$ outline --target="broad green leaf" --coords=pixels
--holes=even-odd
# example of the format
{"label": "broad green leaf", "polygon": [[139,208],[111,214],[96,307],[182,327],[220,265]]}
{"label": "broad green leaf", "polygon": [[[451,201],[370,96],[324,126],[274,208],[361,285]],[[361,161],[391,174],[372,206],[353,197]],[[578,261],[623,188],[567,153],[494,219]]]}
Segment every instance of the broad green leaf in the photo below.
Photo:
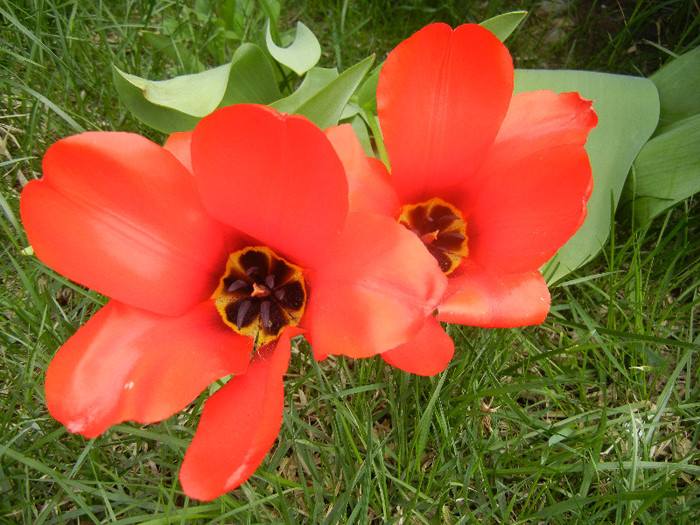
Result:
{"label": "broad green leaf", "polygon": [[274,43],[270,30],[272,24],[268,21],[266,29],[266,43],[268,50],[274,59],[283,65],[288,67],[294,71],[299,75],[303,75],[317,64],[321,55],[321,51],[320,44],[311,30],[301,22],[297,22],[296,31],[296,35],[293,42],[287,47],[280,47]]}
{"label": "broad green leaf", "polygon": [[503,42],[507,39],[527,15],[527,11],[521,10],[506,13],[493,17],[478,24],[490,31]]}
{"label": "broad green leaf", "polygon": [[351,99],[347,103],[343,109],[339,117],[338,121],[348,121],[359,115],[362,115],[363,113],[362,109]]}
{"label": "broad green leaf", "polygon": [[154,104],[145,98],[143,89],[138,87],[128,80],[126,74],[113,65],[113,81],[123,103],[136,117],[147,125],[161,132],[168,133],[192,130],[200,119],[176,110]]}
{"label": "broad green leaf", "polygon": [[200,118],[209,114],[217,107],[225,92],[230,69],[230,65],[223,65],[200,73],[181,75],[168,80],[152,81],[120,71],[121,75],[129,82],[142,90],[145,98],[155,105],[172,108],[189,115]]}
{"label": "broad green leaf", "polygon": [[619,201],[621,192],[631,165],[638,152],[653,132],[658,121],[659,109],[658,95],[654,85],[650,80],[636,77],[581,71],[516,70],[515,91],[520,92],[547,89],[557,92],[578,92],[583,97],[592,101],[599,120],[598,126],[590,133],[586,146],[592,167],[594,182],[593,192],[589,201],[587,219],[579,230],[541,270],[549,282],[554,282],[585,263],[599,252],[608,239],[614,207]]}
{"label": "broad green leaf", "polygon": [[[285,107],[284,111],[304,115],[322,129],[338,124],[342,111],[355,91],[374,61],[374,56],[370,56],[342,73],[296,107]],[[272,106],[281,111],[280,107],[276,103]]]}
{"label": "broad green leaf", "polygon": [[327,86],[297,109],[297,113],[304,115],[322,129],[338,124],[342,112],[347,103],[374,62],[374,56],[370,56],[342,73]]}
{"label": "broad green leaf", "polygon": [[670,207],[700,191],[700,113],[666,127],[663,133],[654,137],[646,143],[635,160],[632,170],[623,191],[620,207],[620,211],[628,215],[632,214],[637,225],[643,225]]}
{"label": "broad green leaf", "polygon": [[336,68],[329,69],[325,68],[315,67],[308,71],[300,87],[288,96],[271,104],[272,107],[283,113],[295,113],[297,109],[329,84],[339,76]]}
{"label": "broad green leaf", "polygon": [[239,103],[255,103],[266,104],[278,98],[280,94],[271,65],[261,50],[253,44],[244,44],[237,49],[230,63],[199,73],[179,76],[168,80],[152,81],[126,73],[113,66],[113,75],[116,87],[122,99],[131,112],[146,124],[160,131],[168,133],[193,129],[199,119],[209,114],[218,107]]}
{"label": "broad green leaf", "polygon": [[374,69],[365,79],[358,90],[357,95],[357,99],[358,103],[362,108],[376,113],[377,111],[376,93],[380,72],[384,62],[382,62],[379,66]]}
{"label": "broad green leaf", "polygon": [[[677,121],[700,113],[700,46],[669,62],[650,77],[655,84],[659,92],[661,111],[659,124],[661,128]],[[659,128],[659,132],[664,130]]]}
{"label": "broad green leaf", "polygon": [[658,88],[661,107],[660,121],[654,137],[642,149],[624,188],[620,212],[628,216],[632,215],[637,225],[643,225],[673,205],[700,191],[700,89],[700,47],[672,60],[650,77]]}
{"label": "broad green leaf", "polygon": [[368,132],[368,127],[362,117],[356,114],[350,121],[354,131],[367,156],[374,156],[371,139]]}
{"label": "broad green leaf", "polygon": [[251,103],[268,104],[278,99],[281,95],[272,65],[269,60],[260,48],[253,44],[247,43],[241,45],[236,51],[232,59],[227,88],[225,93],[218,107],[226,106],[238,103]]}

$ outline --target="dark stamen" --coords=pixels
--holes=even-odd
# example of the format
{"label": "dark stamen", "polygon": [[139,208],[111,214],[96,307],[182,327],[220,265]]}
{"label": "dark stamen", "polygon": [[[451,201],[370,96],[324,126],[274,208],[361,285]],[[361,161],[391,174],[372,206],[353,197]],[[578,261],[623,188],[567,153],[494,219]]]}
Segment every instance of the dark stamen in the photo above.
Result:
{"label": "dark stamen", "polygon": [[417,204],[403,206],[398,222],[418,236],[438,262],[442,270],[447,274],[455,270],[468,254],[466,224],[462,218],[458,209],[437,197],[428,201]]}
{"label": "dark stamen", "polygon": [[279,257],[266,247],[253,247],[240,250],[230,255],[224,276],[220,279],[219,287],[211,296],[224,322],[238,333],[253,338],[255,347],[265,345],[277,338],[287,326],[296,326],[303,316],[306,304],[306,290],[303,277],[303,269],[290,263]]}
{"label": "dark stamen", "polygon": [[252,305],[252,301],[248,300],[245,300],[240,303],[238,311],[236,320],[236,324],[240,330],[241,329],[248,324],[246,323],[244,324],[246,314]]}
{"label": "dark stamen", "polygon": [[237,279],[227,287],[228,292],[234,292],[240,289],[249,285],[249,283],[241,279]]}
{"label": "dark stamen", "polygon": [[271,325],[270,311],[271,305],[270,301],[262,301],[260,307],[260,311],[263,327],[270,329]]}

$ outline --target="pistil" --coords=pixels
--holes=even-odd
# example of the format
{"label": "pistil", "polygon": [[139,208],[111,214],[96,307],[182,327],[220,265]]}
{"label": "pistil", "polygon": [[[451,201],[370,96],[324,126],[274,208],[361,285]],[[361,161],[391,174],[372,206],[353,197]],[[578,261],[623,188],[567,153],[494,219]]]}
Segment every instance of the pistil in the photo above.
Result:
{"label": "pistil", "polygon": [[265,286],[254,282],[252,287],[253,289],[252,294],[251,292],[251,297],[266,297],[270,295],[270,290]]}

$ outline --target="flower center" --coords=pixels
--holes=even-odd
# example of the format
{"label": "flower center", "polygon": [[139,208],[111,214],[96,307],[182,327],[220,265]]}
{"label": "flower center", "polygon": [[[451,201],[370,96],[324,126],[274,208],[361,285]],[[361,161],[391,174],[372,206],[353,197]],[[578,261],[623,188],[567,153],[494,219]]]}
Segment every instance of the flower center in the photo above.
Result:
{"label": "flower center", "polygon": [[211,297],[214,301],[223,321],[237,333],[254,338],[256,347],[264,345],[276,339],[286,326],[296,326],[300,321],[305,309],[307,297],[302,268],[292,264],[279,257],[267,247],[249,247],[230,254],[225,271],[216,290]]}
{"label": "flower center", "polygon": [[398,222],[416,234],[426,246],[429,252],[435,257],[444,273],[449,274],[458,267],[463,257],[468,255],[466,224],[461,215],[460,211],[450,204],[438,198],[434,198],[428,201],[410,205],[404,205],[398,218]]}

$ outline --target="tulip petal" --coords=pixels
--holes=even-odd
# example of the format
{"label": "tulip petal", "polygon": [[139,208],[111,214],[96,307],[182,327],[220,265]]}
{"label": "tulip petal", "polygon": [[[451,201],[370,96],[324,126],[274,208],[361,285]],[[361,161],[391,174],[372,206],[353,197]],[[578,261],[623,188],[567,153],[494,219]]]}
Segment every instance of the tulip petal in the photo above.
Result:
{"label": "tulip petal", "polygon": [[469,257],[473,262],[498,274],[520,273],[535,270],[543,264],[573,235],[584,219],[591,185],[591,169],[587,153],[581,145],[558,145],[520,157],[491,157],[481,166],[480,186],[467,194],[460,208],[464,210],[469,240]]}
{"label": "tulip petal", "polygon": [[534,151],[541,151],[554,146],[568,144],[583,146],[586,142],[590,131],[597,125],[598,119],[591,102],[584,99],[577,93],[566,93],[560,94],[545,90],[521,93],[514,95],[498,135],[488,157],[498,157],[503,154],[514,157],[523,157]]}
{"label": "tulip petal", "polygon": [[459,276],[449,280],[448,290],[443,301],[438,310],[437,319],[444,322],[492,328],[505,328],[541,324],[549,313],[550,295],[542,275],[537,271],[518,274],[502,275],[495,275],[477,267],[471,267]]}
{"label": "tulip petal", "polygon": [[397,46],[389,55],[381,71],[377,91],[378,114],[390,163],[393,182],[403,202],[417,202],[432,197],[470,175],[481,163],[495,137],[506,114],[513,90],[513,64],[507,49],[491,32],[475,24],[462,25],[453,30],[445,24],[431,24]]}
{"label": "tulip petal", "polygon": [[287,329],[278,340],[260,349],[245,374],[233,378],[206,401],[198,428],[184,459],[180,472],[180,480],[184,491],[188,496],[200,500],[211,500],[226,492],[234,489],[247,480],[261,463],[277,437],[281,426],[284,404],[283,377],[288,367],[290,356],[290,339],[296,332]]}
{"label": "tulip petal", "polygon": [[191,157],[191,143],[192,131],[188,131],[184,132],[175,132],[170,134],[163,147],[170,152],[191,172],[193,171]]}
{"label": "tulip petal", "polygon": [[446,278],[421,241],[411,232],[389,217],[360,213],[349,215],[347,226],[331,259],[314,274],[307,313],[309,333],[312,345],[319,356],[343,354],[352,357],[368,357],[395,347],[410,340],[421,328],[440,302],[447,285]]}
{"label": "tulip petal", "polygon": [[[485,162],[489,166],[503,158],[518,159],[527,157],[538,151],[545,156],[549,148],[564,145],[573,145],[584,146],[591,130],[597,125],[598,119],[591,102],[582,98],[576,93],[566,93],[560,94],[550,91],[525,92],[514,95],[498,135],[488,153]],[[473,176],[463,181],[462,186],[465,192],[471,192],[482,184],[482,176],[488,178],[491,174],[482,169]]]}
{"label": "tulip petal", "polygon": [[379,355],[389,364],[406,372],[424,376],[431,376],[442,372],[446,367],[454,355],[454,343],[436,319],[431,316],[427,320],[421,330],[410,341]]}
{"label": "tulip petal", "polygon": [[220,224],[207,215],[200,201],[192,178],[184,167],[166,150],[138,135],[112,132],[90,132],[60,140],[47,151],[43,164],[44,179],[29,182],[21,195],[21,214],[29,240],[38,258],[68,278],[128,304],[163,314],[180,315],[208,297],[215,286],[226,259]]}
{"label": "tulip petal", "polygon": [[343,124],[326,129],[326,135],[332,143],[344,166],[348,181],[350,212],[368,212],[382,215],[395,216],[399,208],[399,201],[396,193],[389,181],[389,173],[381,161],[366,156],[358,139],[350,124]]}
{"label": "tulip petal", "polygon": [[283,115],[270,108],[247,104],[241,104],[220,109],[203,119],[194,130],[192,145],[192,158],[195,175],[205,205],[212,215],[300,264],[314,267],[323,256],[330,242],[336,239],[343,227],[348,209],[347,183],[343,166],[330,143],[321,130],[305,118],[297,115]]}
{"label": "tulip petal", "polygon": [[111,425],[128,420],[145,423],[163,420],[184,408],[211,382],[226,375],[243,373],[246,369],[252,352],[252,340],[237,334],[223,324],[213,304],[207,301],[180,318],[167,317],[138,309],[112,300],[98,312],[61,347],[49,365],[45,387],[48,407],[51,414],[71,431],[95,438]]}
{"label": "tulip petal", "polygon": [[585,219],[587,200],[590,196],[593,181],[584,146],[590,131],[598,122],[590,103],[575,93],[557,94],[550,91],[537,91],[515,95],[498,136],[482,166],[474,176],[464,182],[461,189],[464,199],[460,204],[469,217],[470,248],[473,259],[502,273],[515,273],[537,269],[570,237]]}

